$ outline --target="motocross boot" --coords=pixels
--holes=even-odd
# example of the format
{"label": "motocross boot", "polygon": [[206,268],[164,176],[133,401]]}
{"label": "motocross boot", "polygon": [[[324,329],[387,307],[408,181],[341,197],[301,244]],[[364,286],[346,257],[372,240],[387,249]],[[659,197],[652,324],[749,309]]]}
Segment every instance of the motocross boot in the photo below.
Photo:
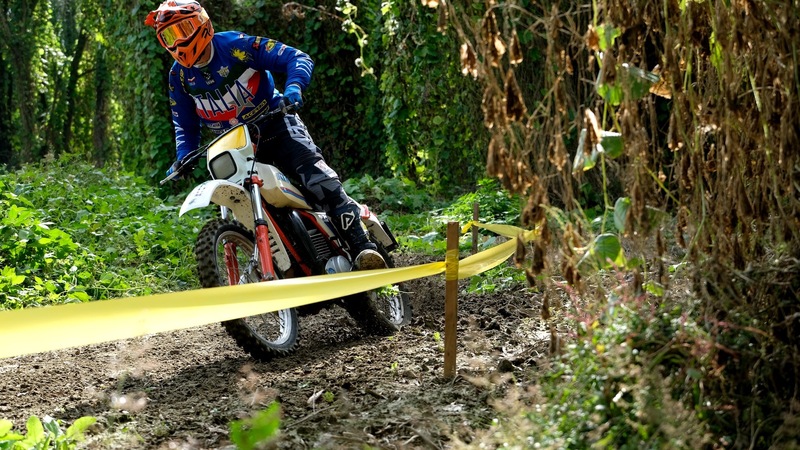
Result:
{"label": "motocross boot", "polygon": [[354,205],[346,211],[335,216],[334,223],[337,227],[353,251],[357,253],[353,261],[353,270],[365,270],[382,269],[387,267],[386,262],[377,250],[377,246],[369,240],[368,235],[361,222],[358,207]]}

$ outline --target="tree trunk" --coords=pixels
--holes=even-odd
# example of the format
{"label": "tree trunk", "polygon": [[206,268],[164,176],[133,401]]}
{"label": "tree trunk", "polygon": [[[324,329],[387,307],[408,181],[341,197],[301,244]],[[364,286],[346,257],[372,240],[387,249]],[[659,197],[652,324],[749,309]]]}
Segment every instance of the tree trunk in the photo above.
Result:
{"label": "tree trunk", "polygon": [[72,125],[78,100],[76,97],[76,88],[79,75],[78,71],[86,45],[88,40],[88,36],[85,31],[81,31],[72,58],[66,92],[63,100],[67,102],[67,110],[62,132],[62,144],[54,147],[54,155],[58,156],[61,152],[69,147],[72,137]]}
{"label": "tree trunk", "polygon": [[31,73],[31,58],[27,51],[21,51],[11,59],[12,71],[14,75],[14,97],[15,103],[19,110],[21,130],[18,131],[20,150],[20,162],[28,162],[33,160],[38,150],[38,129],[35,117],[36,103],[37,96],[33,94],[35,90]]}
{"label": "tree trunk", "polygon": [[93,126],[93,162],[96,167],[104,167],[109,150],[108,128],[109,120],[109,94],[111,82],[111,74],[108,69],[106,54],[106,48],[102,43],[98,43],[98,48],[95,57],[96,70],[95,77],[95,104]]}
{"label": "tree trunk", "polygon": [[2,53],[0,53],[0,166],[16,167],[17,163],[17,156],[11,145],[11,137],[13,136],[12,103],[12,86],[10,73],[7,60],[5,60]]}
{"label": "tree trunk", "polygon": [[15,106],[19,111],[21,129],[16,133],[19,138],[20,149],[18,161],[23,162],[34,160],[39,148],[38,143],[39,139],[35,115],[36,105],[35,101],[36,97],[31,69],[35,45],[33,41],[34,34],[34,11],[39,0],[15,0],[10,2],[4,0],[0,14],[0,43],[6,47],[10,56],[10,62]]}

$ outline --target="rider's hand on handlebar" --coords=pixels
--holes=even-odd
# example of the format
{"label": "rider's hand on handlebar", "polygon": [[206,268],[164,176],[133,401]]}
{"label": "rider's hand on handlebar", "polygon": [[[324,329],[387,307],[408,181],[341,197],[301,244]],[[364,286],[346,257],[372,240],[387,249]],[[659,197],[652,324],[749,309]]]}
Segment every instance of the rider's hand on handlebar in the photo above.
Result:
{"label": "rider's hand on handlebar", "polygon": [[303,102],[301,90],[300,86],[296,84],[291,84],[285,88],[284,94],[284,98],[291,104],[296,104],[299,106],[303,106]]}
{"label": "rider's hand on handlebar", "polygon": [[167,171],[166,174],[168,176],[172,175],[175,172],[179,170],[182,165],[182,160],[177,160],[179,161],[175,161]]}

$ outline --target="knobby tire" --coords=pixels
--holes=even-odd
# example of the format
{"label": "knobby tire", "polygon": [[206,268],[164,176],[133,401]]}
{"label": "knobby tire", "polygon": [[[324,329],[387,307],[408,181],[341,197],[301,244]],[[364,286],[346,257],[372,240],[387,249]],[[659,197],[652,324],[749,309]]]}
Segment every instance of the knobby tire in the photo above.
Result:
{"label": "knobby tire", "polygon": [[[244,259],[239,262],[240,278],[235,284],[260,282],[260,270],[257,265],[251,263],[255,241],[253,233],[237,222],[217,218],[208,222],[199,233],[195,248],[199,279],[203,289],[228,285],[223,246],[226,239],[236,243],[242,247]],[[224,328],[240,347],[255,358],[264,361],[288,355],[294,351],[298,342],[298,319],[296,310],[292,308],[270,313],[222,322]],[[265,325],[268,319],[276,319],[280,333],[276,339],[265,337],[247,322],[259,318]],[[248,272],[248,263],[254,268]],[[278,273],[278,278],[282,278],[282,274]]]}
{"label": "knobby tire", "polygon": [[[385,289],[379,289],[352,295],[343,299],[343,305],[347,312],[362,329],[371,334],[381,336],[389,336],[394,334],[404,326],[410,323],[412,316],[412,308],[409,297],[401,282],[392,286],[394,293],[384,295]],[[381,244],[376,242],[378,250],[390,268],[395,267],[393,260]],[[391,295],[392,302],[378,296]]]}

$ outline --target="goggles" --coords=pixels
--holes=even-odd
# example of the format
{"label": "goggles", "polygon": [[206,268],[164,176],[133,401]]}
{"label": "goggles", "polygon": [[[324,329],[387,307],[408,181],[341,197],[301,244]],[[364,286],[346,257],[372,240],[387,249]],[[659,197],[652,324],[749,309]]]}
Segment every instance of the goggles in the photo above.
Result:
{"label": "goggles", "polygon": [[194,32],[209,20],[206,10],[202,9],[199,14],[181,21],[169,26],[160,32],[159,36],[162,42],[165,47],[172,47],[178,42],[192,36]]}

